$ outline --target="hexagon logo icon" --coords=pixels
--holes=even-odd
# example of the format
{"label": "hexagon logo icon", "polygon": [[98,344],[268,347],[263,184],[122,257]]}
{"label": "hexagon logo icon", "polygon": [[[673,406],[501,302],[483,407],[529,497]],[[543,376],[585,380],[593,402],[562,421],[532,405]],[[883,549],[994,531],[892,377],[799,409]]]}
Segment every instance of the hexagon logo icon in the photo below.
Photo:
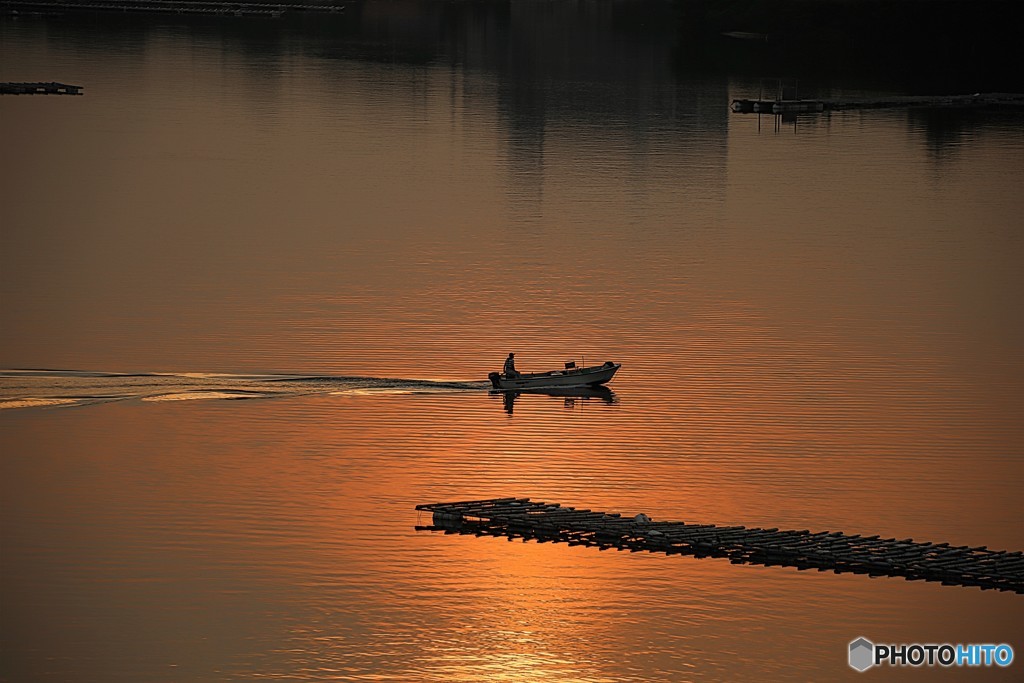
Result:
{"label": "hexagon logo icon", "polygon": [[864,637],[860,637],[849,644],[849,665],[857,671],[862,672],[874,665],[873,661],[874,645]]}

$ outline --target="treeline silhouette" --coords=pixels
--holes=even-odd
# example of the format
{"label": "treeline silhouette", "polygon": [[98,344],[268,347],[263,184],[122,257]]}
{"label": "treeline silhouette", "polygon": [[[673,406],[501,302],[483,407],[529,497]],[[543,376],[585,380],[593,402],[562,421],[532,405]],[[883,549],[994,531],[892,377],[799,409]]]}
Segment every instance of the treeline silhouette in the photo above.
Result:
{"label": "treeline silhouette", "polygon": [[[886,80],[898,80],[921,92],[948,94],[971,91],[1024,91],[1024,75],[1017,65],[1020,39],[1024,29],[1024,3],[1017,0],[675,0],[682,60],[687,61],[699,54],[724,61],[722,66],[733,70],[759,62],[758,68],[790,73],[877,76]],[[737,42],[746,46],[717,49],[710,43],[721,42],[723,33],[744,34]]]}

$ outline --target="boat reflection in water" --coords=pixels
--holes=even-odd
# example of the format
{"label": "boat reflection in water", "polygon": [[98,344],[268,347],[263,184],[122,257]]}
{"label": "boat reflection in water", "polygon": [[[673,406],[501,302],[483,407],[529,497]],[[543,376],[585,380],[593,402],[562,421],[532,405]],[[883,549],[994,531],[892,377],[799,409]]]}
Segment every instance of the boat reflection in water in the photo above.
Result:
{"label": "boat reflection in water", "polygon": [[575,407],[578,399],[586,401],[593,399],[597,399],[604,403],[609,405],[618,403],[618,399],[614,392],[603,386],[581,386],[579,387],[552,387],[518,391],[502,390],[490,390],[490,396],[501,396],[504,408],[508,414],[512,415],[516,401],[524,394],[535,395],[542,395],[552,397],[562,397],[564,401],[564,407],[571,409]]}

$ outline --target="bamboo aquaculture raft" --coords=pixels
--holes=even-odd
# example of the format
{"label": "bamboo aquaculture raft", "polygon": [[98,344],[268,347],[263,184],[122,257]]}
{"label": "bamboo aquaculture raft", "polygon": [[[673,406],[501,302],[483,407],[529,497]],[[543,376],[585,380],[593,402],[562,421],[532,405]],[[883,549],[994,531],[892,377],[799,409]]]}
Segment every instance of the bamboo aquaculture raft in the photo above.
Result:
{"label": "bamboo aquaculture raft", "polygon": [[37,94],[54,95],[82,95],[83,86],[65,84],[56,82],[37,82],[19,83],[5,82],[0,84],[0,94],[29,95]]}
{"label": "bamboo aquaculture raft", "polygon": [[803,570],[846,572],[940,582],[945,585],[969,586],[1024,593],[1024,553],[965,546],[829,532],[819,532],[652,521],[644,515],[630,517],[520,498],[500,498],[484,500],[416,505],[417,510],[432,512],[432,523],[415,529],[481,536],[485,535],[588,546],[609,549],[727,558],[733,563],[790,566]]}
{"label": "bamboo aquaculture raft", "polygon": [[279,17],[287,13],[309,12],[324,13],[345,12],[346,6],[332,1],[318,4],[304,4],[289,1],[270,3],[257,1],[205,0],[0,0],[0,6],[15,13],[19,11],[27,13],[42,12],[109,11],[185,14],[246,15],[262,15]]}

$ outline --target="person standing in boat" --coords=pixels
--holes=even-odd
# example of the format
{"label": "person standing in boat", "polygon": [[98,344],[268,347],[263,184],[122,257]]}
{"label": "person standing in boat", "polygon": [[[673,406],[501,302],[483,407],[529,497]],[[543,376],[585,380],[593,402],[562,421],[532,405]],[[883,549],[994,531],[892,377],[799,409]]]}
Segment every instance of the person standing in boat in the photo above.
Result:
{"label": "person standing in boat", "polygon": [[509,353],[509,354],[505,362],[503,371],[506,376],[511,377],[518,377],[520,373],[516,369],[514,363],[514,353]]}

